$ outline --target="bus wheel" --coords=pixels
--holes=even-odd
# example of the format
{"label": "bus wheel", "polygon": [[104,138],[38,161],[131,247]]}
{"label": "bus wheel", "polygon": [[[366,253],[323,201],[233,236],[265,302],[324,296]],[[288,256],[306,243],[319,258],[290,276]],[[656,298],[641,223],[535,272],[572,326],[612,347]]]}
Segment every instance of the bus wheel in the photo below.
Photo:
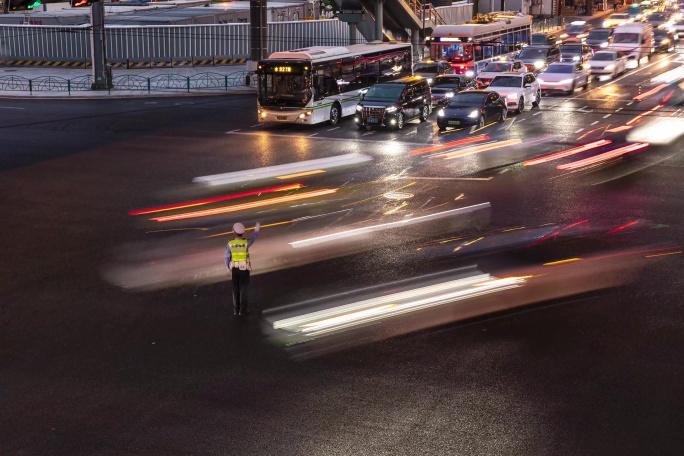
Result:
{"label": "bus wheel", "polygon": [[340,114],[340,108],[339,104],[335,103],[334,103],[331,108],[330,113],[329,124],[331,125],[335,125],[339,122]]}

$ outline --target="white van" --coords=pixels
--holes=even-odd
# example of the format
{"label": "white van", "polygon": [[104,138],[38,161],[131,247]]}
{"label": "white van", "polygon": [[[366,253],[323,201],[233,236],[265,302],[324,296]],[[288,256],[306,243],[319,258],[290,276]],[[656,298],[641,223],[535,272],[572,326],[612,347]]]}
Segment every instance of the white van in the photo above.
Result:
{"label": "white van", "polygon": [[643,57],[649,57],[655,51],[654,46],[653,29],[652,25],[645,23],[629,23],[625,24],[621,24],[615,27],[612,43],[608,46],[608,50],[620,52],[627,55],[628,60],[634,60],[637,66]]}

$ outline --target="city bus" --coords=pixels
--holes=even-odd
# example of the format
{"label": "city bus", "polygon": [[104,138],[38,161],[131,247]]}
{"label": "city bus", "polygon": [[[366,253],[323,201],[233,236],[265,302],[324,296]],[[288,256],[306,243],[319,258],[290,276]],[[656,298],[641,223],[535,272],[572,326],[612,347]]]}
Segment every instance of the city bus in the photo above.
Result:
{"label": "city bus", "polygon": [[267,59],[259,61],[257,69],[258,87],[258,122],[263,123],[288,123],[313,124],[328,122],[334,125],[343,117],[355,114],[361,95],[367,88],[376,83],[410,75],[412,71],[412,44],[379,43],[352,45],[345,47],[319,46],[274,53]]}
{"label": "city bus", "polygon": [[531,33],[531,17],[514,13],[500,14],[489,15],[467,23],[458,25],[438,25],[427,42],[430,52],[430,58],[434,60],[445,60],[449,62],[457,73],[472,76],[474,72],[475,64],[479,61],[519,50],[521,46],[528,43]]}

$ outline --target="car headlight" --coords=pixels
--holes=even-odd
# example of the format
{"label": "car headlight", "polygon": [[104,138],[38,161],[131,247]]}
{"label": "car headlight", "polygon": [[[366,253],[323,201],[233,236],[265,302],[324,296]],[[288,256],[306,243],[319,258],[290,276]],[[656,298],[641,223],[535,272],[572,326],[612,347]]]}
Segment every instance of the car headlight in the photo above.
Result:
{"label": "car headlight", "polygon": [[615,67],[615,65],[611,64],[610,64],[605,67],[604,66],[604,70],[608,71],[612,71]]}
{"label": "car headlight", "polygon": [[544,65],[544,61],[535,61],[534,63],[534,67],[537,69],[541,69]]}
{"label": "car headlight", "polygon": [[445,93],[444,97],[447,98],[452,98],[454,96],[454,92],[448,92],[446,93]]}
{"label": "car headlight", "polygon": [[667,44],[671,41],[668,39],[663,39],[661,43],[663,44]]}
{"label": "car headlight", "polygon": [[361,105],[357,105],[356,107],[356,111],[362,111],[363,107]]}
{"label": "car headlight", "polygon": [[443,117],[445,114],[445,113],[444,109],[440,109],[437,113],[437,114],[439,117]]}
{"label": "car headlight", "polygon": [[603,27],[606,28],[608,28],[610,26],[610,22],[608,21],[604,21],[603,23]]}
{"label": "car headlight", "polygon": [[608,42],[604,42],[600,44],[600,47],[603,48],[607,48],[609,44]]}
{"label": "car headlight", "polygon": [[391,113],[397,111],[398,108],[395,106],[391,106],[386,109],[386,112]]}
{"label": "car headlight", "polygon": [[561,34],[560,37],[562,39],[564,39],[568,37],[568,34]]}
{"label": "car headlight", "polygon": [[469,118],[474,118],[478,117],[479,113],[479,111],[475,110],[468,115]]}
{"label": "car headlight", "polygon": [[563,84],[568,84],[573,82],[573,79],[565,79],[567,80],[562,80],[558,83]]}
{"label": "car headlight", "polygon": [[468,77],[472,77],[474,76],[474,72],[470,70],[469,70],[465,72],[465,75]]}
{"label": "car headlight", "polygon": [[580,57],[578,56],[573,56],[572,60],[575,62],[578,62],[580,59]]}
{"label": "car headlight", "polygon": [[433,82],[433,78],[427,78],[427,80],[428,84],[432,84]]}

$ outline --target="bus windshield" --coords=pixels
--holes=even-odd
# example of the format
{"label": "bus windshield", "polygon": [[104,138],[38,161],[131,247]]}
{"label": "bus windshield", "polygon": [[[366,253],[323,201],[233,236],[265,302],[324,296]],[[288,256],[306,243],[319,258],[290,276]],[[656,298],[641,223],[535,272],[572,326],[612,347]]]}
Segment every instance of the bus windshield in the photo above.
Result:
{"label": "bus windshield", "polygon": [[435,51],[431,57],[438,60],[441,59],[451,62],[467,62],[473,60],[473,48],[472,44],[445,44],[437,43],[432,47]]}
{"label": "bus windshield", "polygon": [[274,64],[272,65],[265,65],[258,73],[259,78],[258,83],[258,96],[260,105],[266,107],[305,107],[312,95],[311,86],[311,80],[309,74],[302,69],[301,65],[284,65]]}

